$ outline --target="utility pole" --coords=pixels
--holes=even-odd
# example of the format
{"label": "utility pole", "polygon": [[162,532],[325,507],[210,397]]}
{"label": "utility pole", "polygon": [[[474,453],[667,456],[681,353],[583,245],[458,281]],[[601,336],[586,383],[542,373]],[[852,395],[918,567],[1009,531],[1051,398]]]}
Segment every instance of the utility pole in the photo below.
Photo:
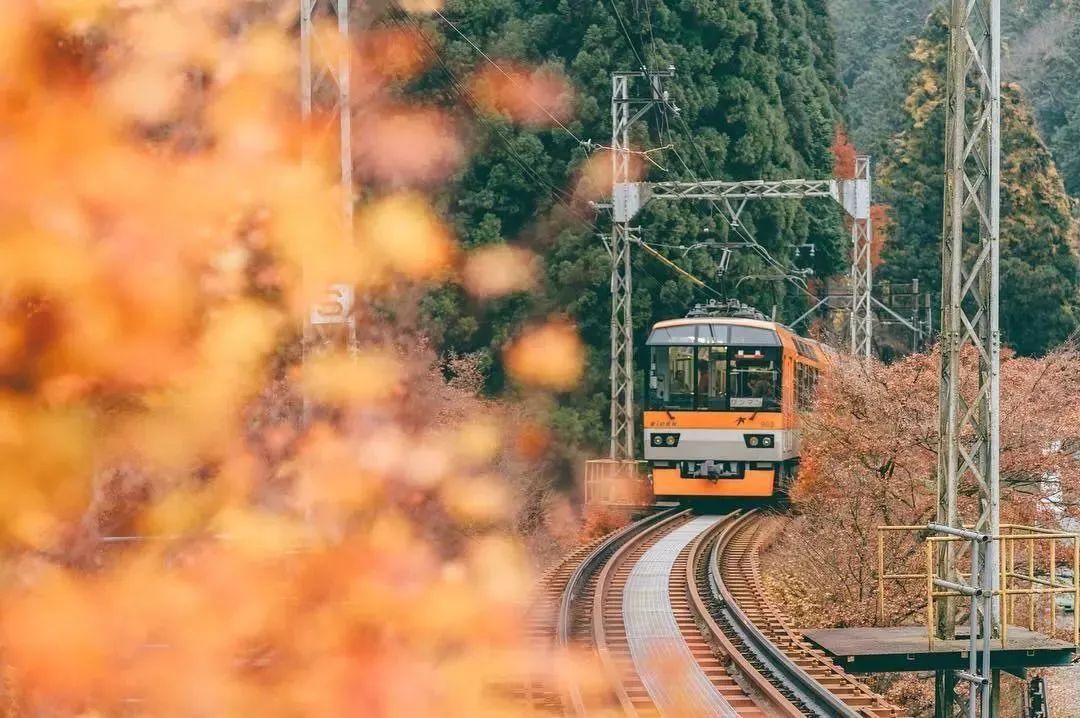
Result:
{"label": "utility pole", "polygon": [[[353,231],[354,195],[352,166],[350,97],[351,43],[350,0],[299,0],[300,53],[300,110],[306,134],[305,142],[310,141],[313,130],[313,110],[318,104],[321,116],[327,117],[327,128],[336,125],[339,154],[339,185],[342,220],[343,241],[351,243]],[[351,284],[331,284],[322,299],[312,306],[305,320],[304,335],[305,353],[311,344],[322,345],[336,340],[350,348],[355,345],[354,290]],[[314,33],[314,18],[318,12],[336,15],[339,40],[336,72],[313,53],[318,36]],[[305,161],[310,159],[310,150],[305,146]]]}
{"label": "utility pole", "polygon": [[[961,529],[957,498],[962,484],[974,485],[980,502],[974,531],[992,536],[999,535],[999,366],[1000,362],[999,291],[1001,52],[1000,0],[951,0],[946,110],[944,218],[942,252],[942,343],[939,413],[940,430],[937,493],[937,524]],[[987,542],[978,579],[981,590],[995,593],[1000,587],[997,541]],[[937,715],[951,715],[955,677],[942,670],[937,673]],[[954,638],[956,625],[953,600],[939,601],[935,629],[939,638]],[[936,573],[957,582],[956,549],[945,541],[936,555]],[[996,636],[1000,631],[1000,600],[996,595],[988,604],[989,617],[982,617]],[[963,349],[972,347],[978,355],[978,372],[966,372],[961,362]],[[973,374],[974,394],[962,394],[966,373]],[[991,689],[979,685],[979,693]]]}
{"label": "utility pole", "polygon": [[[611,280],[612,311],[611,320],[611,391],[610,422],[611,428],[610,459],[632,460],[635,452],[633,393],[634,382],[633,363],[633,331],[631,307],[632,281],[630,246],[635,230],[630,224],[638,206],[639,184],[631,182],[629,130],[632,124],[657,104],[664,101],[659,78],[673,76],[674,68],[659,72],[642,69],[638,71],[616,72],[612,74],[612,172],[613,224],[610,250],[612,263]],[[641,77],[648,81],[649,93],[646,98],[631,95],[631,84]]]}

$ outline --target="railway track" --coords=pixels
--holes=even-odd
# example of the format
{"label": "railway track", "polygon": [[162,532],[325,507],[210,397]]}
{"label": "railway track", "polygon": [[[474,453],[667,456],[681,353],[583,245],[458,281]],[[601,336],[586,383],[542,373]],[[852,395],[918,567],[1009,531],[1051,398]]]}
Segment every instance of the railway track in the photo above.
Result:
{"label": "railway track", "polygon": [[536,714],[576,716],[621,714],[643,718],[665,715],[692,716],[865,716],[869,718],[901,715],[895,708],[813,650],[768,603],[760,587],[759,554],[772,520],[754,512],[702,517],[690,511],[672,508],[652,515],[576,550],[543,578],[538,598],[529,614],[530,634],[537,645],[588,655],[594,662],[583,669],[581,681],[572,676],[557,687],[550,681],[530,684],[525,695]]}
{"label": "railway track", "polygon": [[805,714],[821,716],[863,716],[867,718],[897,718],[904,713],[832,662],[825,654],[808,643],[779,610],[768,601],[761,582],[760,557],[762,549],[775,527],[775,518],[752,512],[735,519],[717,535],[710,550],[709,581],[715,591],[717,612],[726,623],[727,634],[739,643],[739,650],[754,657],[761,664],[762,672],[770,675],[775,686]]}

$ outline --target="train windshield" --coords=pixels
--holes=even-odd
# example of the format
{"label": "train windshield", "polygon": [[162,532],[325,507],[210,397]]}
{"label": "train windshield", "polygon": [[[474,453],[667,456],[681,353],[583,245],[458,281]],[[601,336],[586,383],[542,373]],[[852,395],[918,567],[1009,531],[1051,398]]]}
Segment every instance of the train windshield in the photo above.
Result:
{"label": "train windshield", "polygon": [[779,347],[714,346],[653,346],[647,408],[654,410],[754,411],[779,411],[781,394],[781,356]]}

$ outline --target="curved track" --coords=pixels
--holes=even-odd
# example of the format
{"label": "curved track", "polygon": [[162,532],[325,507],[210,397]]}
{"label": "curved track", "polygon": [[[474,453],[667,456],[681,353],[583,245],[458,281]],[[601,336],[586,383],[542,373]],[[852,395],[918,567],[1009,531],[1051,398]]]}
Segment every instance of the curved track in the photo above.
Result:
{"label": "curved track", "polygon": [[710,570],[722,613],[729,615],[744,648],[763,660],[776,685],[807,714],[825,716],[863,716],[874,718],[901,716],[903,712],[836,665],[822,652],[810,645],[777,608],[768,602],[761,580],[760,553],[777,528],[774,517],[751,513],[736,520],[719,536],[713,547]]}
{"label": "curved track", "polygon": [[578,549],[543,577],[540,596],[529,615],[530,634],[535,643],[588,656],[592,663],[558,687],[533,680],[526,691],[529,704],[539,713],[574,716],[623,714],[644,717],[665,715],[696,716],[898,716],[899,711],[812,649],[767,602],[760,583],[759,553],[774,526],[773,519],[755,512],[697,517],[689,510],[670,509],[653,514]]}

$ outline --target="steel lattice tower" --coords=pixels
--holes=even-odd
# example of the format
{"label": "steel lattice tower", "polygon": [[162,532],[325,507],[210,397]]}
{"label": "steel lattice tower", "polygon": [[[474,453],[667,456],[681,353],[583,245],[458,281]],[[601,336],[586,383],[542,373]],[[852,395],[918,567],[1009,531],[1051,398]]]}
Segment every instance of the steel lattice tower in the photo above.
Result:
{"label": "steel lattice tower", "polygon": [[870,214],[870,157],[861,155],[856,157],[854,182],[851,183],[855,197],[854,206],[849,210],[851,219],[852,253],[851,276],[852,306],[850,319],[851,329],[851,351],[853,356],[870,358],[872,349],[872,324],[873,320],[872,301],[872,222]]}
{"label": "steel lattice tower", "polygon": [[[349,94],[350,82],[350,0],[300,0],[300,96],[302,117],[306,125],[310,125],[315,95],[331,95],[324,109],[338,126],[340,165],[340,179],[342,194],[342,210],[350,230],[353,213],[353,194],[351,148],[351,119]],[[317,61],[313,54],[314,29],[313,16],[323,7],[336,13],[340,44],[336,74],[328,65]],[[327,93],[323,91],[327,88],[331,90]]]}
{"label": "steel lattice tower", "polygon": [[634,455],[633,373],[632,365],[633,337],[631,306],[632,281],[630,251],[630,219],[619,213],[620,189],[629,185],[630,179],[629,133],[630,121],[629,80],[635,73],[613,73],[612,78],[612,153],[613,201],[615,205],[615,214],[610,251],[612,263],[611,282],[611,397],[610,416],[611,432],[610,455],[612,459],[631,459]]}
{"label": "steel lattice tower", "polygon": [[[958,492],[964,483],[975,486],[979,503],[975,530],[994,536],[999,534],[999,367],[1000,360],[999,289],[1001,55],[1000,0],[952,0],[947,81],[944,216],[942,255],[942,345],[939,408],[938,523],[959,528]],[[996,542],[992,542],[981,576],[984,589],[998,591],[1000,580]],[[936,618],[939,636],[951,638],[956,630],[952,601],[941,601]],[[956,556],[946,548],[937,555],[937,574],[956,578]],[[974,349],[978,360],[977,372],[964,366],[961,355]],[[991,612],[995,635],[1000,629],[1000,603],[995,598]]]}
{"label": "steel lattice tower", "polygon": [[[631,182],[631,153],[629,138],[630,127],[658,102],[662,101],[660,78],[672,76],[673,70],[657,71],[636,71],[612,73],[612,136],[613,226],[610,250],[612,263],[611,282],[612,307],[611,326],[611,399],[610,414],[611,432],[610,455],[612,459],[633,460],[635,453],[634,409],[633,400],[633,330],[631,306],[632,280],[630,247],[636,229],[630,224],[640,205],[640,183]],[[650,93],[646,98],[632,97],[629,86],[635,78],[648,78]]]}

